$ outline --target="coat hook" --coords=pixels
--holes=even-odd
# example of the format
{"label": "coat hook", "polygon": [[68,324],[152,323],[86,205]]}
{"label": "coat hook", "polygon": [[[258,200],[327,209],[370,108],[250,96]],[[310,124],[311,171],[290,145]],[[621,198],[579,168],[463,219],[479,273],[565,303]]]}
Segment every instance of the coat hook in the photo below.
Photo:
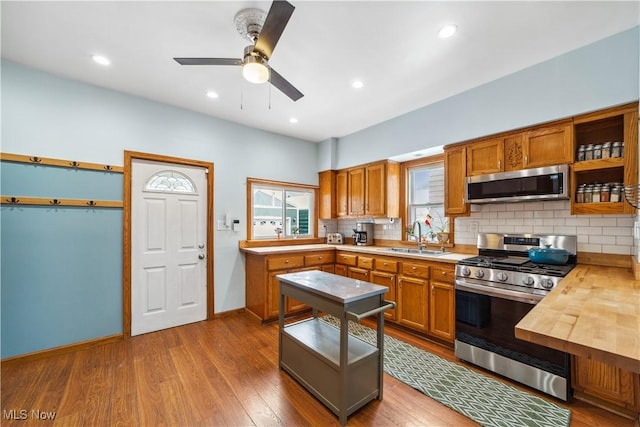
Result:
{"label": "coat hook", "polygon": [[97,206],[97,203],[95,201],[91,200],[90,199],[87,203],[88,206]]}
{"label": "coat hook", "polygon": [[105,165],[104,168],[105,170],[110,171],[114,168],[113,167],[109,165]]}
{"label": "coat hook", "polygon": [[20,203],[20,200],[15,197],[10,197],[12,198],[6,199],[6,202],[13,204],[17,204]]}
{"label": "coat hook", "polygon": [[41,158],[34,156],[35,157],[30,157],[29,160],[34,163],[39,163],[43,160]]}
{"label": "coat hook", "polygon": [[80,165],[80,163],[75,161],[71,161],[70,163],[69,161],[70,166],[75,167],[79,167]]}
{"label": "coat hook", "polygon": [[54,199],[50,201],[50,204],[55,205],[60,205],[61,203],[61,201],[57,199]]}

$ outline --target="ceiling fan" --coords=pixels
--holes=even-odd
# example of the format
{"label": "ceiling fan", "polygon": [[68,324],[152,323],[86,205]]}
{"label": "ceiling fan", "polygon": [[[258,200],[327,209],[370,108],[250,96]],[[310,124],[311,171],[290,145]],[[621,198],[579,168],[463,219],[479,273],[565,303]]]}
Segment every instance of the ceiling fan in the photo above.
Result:
{"label": "ceiling fan", "polygon": [[231,58],[174,58],[180,65],[226,65],[241,66],[244,78],[253,83],[263,83],[268,81],[274,86],[294,101],[304,97],[302,93],[272,68],[268,65],[268,61],[293,12],[295,7],[286,1],[273,1],[268,14],[262,23],[263,13],[260,9],[244,9],[237,13],[235,17],[236,27],[241,35],[249,39],[253,43],[244,49],[243,59]]}

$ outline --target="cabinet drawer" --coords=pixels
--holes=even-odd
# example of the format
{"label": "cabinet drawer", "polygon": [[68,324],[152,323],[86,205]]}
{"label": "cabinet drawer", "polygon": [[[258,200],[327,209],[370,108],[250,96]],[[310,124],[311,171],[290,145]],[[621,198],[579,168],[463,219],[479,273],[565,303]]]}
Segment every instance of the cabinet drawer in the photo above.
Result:
{"label": "cabinet drawer", "polygon": [[267,262],[268,264],[268,270],[277,270],[304,267],[304,255],[297,255],[295,256],[289,256],[269,257]]}
{"label": "cabinet drawer", "polygon": [[352,266],[356,266],[357,262],[357,255],[341,253],[336,254],[336,263],[346,265]]}
{"label": "cabinet drawer", "polygon": [[454,284],[454,269],[446,267],[433,266],[432,269],[432,274],[431,278],[434,280],[450,284]]}
{"label": "cabinet drawer", "polygon": [[402,274],[408,276],[416,277],[424,279],[429,279],[429,266],[427,265],[417,263],[403,262],[402,265]]}
{"label": "cabinet drawer", "polygon": [[359,255],[357,264],[359,268],[368,269],[373,269],[373,266],[374,262],[373,258],[360,256]]}
{"label": "cabinet drawer", "polygon": [[379,271],[381,271],[393,273],[397,273],[398,271],[398,263],[399,262],[385,259],[376,259],[375,262],[375,269]]}
{"label": "cabinet drawer", "polygon": [[304,258],[304,262],[305,266],[310,266],[326,264],[335,262],[335,256],[334,252],[321,252],[317,253],[314,253],[310,255],[306,255]]}
{"label": "cabinet drawer", "polygon": [[348,271],[348,277],[353,279],[365,281],[369,281],[369,271],[367,270],[354,267],[350,267]]}

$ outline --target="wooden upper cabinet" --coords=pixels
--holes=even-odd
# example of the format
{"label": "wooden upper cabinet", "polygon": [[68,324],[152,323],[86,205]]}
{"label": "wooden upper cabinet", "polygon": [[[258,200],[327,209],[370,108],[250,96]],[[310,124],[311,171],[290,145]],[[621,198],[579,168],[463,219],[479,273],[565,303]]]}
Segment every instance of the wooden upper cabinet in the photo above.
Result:
{"label": "wooden upper cabinet", "polygon": [[336,217],[344,217],[348,215],[348,188],[347,171],[337,171],[335,178],[336,204]]}
{"label": "wooden upper cabinet", "polygon": [[397,162],[382,161],[357,167],[335,171],[331,170],[319,173],[320,189],[320,219],[348,217],[388,217],[397,218],[400,214],[399,198],[400,192],[400,168]]}
{"label": "wooden upper cabinet", "polygon": [[571,121],[566,121],[552,126],[545,126],[530,130],[524,133],[522,138],[523,142],[523,163],[522,168],[531,168],[572,163],[573,159],[573,125]]}
{"label": "wooden upper cabinet", "polygon": [[336,189],[336,170],[327,170],[319,173],[319,219],[327,219],[336,218],[337,214],[337,209],[336,198],[337,194]]}
{"label": "wooden upper cabinet", "polygon": [[467,146],[466,154],[467,158],[466,165],[466,175],[469,176],[500,172],[504,170],[504,146],[502,137],[474,143]]}
{"label": "wooden upper cabinet", "polygon": [[466,181],[466,147],[459,147],[445,148],[445,216],[464,215],[469,215],[469,205],[464,202],[464,198]]}
{"label": "wooden upper cabinet", "polygon": [[365,187],[366,191],[365,206],[365,214],[375,216],[381,216],[385,215],[386,196],[385,173],[385,164],[383,163],[365,167]]}
{"label": "wooden upper cabinet", "polygon": [[358,168],[356,169],[352,169],[347,171],[348,201],[348,214],[351,216],[363,215],[365,212],[365,168]]}

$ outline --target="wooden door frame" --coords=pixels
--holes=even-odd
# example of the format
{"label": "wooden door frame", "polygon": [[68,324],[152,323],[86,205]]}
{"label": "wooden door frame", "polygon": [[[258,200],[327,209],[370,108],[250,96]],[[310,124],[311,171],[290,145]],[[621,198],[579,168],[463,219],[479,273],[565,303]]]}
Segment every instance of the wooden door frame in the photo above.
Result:
{"label": "wooden door frame", "polygon": [[213,163],[196,160],[124,150],[124,171],[123,220],[123,335],[125,339],[131,337],[131,320],[132,316],[131,297],[131,240],[132,236],[131,229],[131,196],[132,160],[143,160],[177,164],[181,165],[201,167],[207,169],[207,231],[206,259],[207,265],[207,293],[206,297],[207,309],[207,320],[214,319],[214,289],[213,238],[214,230],[213,225],[214,167]]}

